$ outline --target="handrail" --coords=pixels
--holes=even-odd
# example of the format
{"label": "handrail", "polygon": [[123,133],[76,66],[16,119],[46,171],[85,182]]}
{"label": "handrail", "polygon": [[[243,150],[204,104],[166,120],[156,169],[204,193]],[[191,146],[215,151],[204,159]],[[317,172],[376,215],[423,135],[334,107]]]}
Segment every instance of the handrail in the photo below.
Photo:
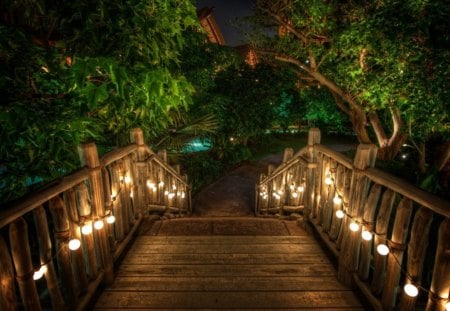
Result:
{"label": "handrail", "polygon": [[412,200],[436,213],[445,217],[450,218],[450,203],[443,199],[427,192],[397,177],[382,171],[376,168],[368,168],[362,173],[374,182],[392,190]]}
{"label": "handrail", "polygon": [[[374,145],[360,144],[353,160],[325,146],[320,144],[320,132],[315,129],[309,132],[306,160],[299,153],[270,172],[268,176],[262,176],[261,180],[256,186],[255,210],[257,214],[282,216],[291,213],[303,212],[303,219],[314,228],[318,235],[338,260],[338,278],[345,284],[358,287],[375,310],[390,311],[394,309],[413,311],[418,297],[409,297],[406,291],[396,290],[405,285],[428,293],[419,297],[428,298],[428,302],[420,301],[427,304],[426,310],[445,310],[445,304],[450,305],[449,289],[450,243],[450,202],[423,190],[397,177],[374,168],[377,149]],[[432,273],[431,284],[421,280],[425,269],[427,274]],[[424,259],[429,252],[435,261],[434,266]],[[388,254],[377,253],[378,246],[384,247]],[[286,159],[293,152],[287,149],[284,154]]]}
{"label": "handrail", "polygon": [[[144,144],[143,133],[139,128],[131,131],[132,144],[109,152],[99,159],[96,144],[90,143],[80,146],[80,160],[85,167],[56,181],[48,187],[9,204],[0,209],[0,229],[4,228],[4,234],[0,235],[0,255],[2,259],[0,300],[6,309],[22,308],[37,310],[50,307],[50,301],[52,309],[85,309],[101,284],[110,284],[114,277],[114,264],[129,245],[147,213],[151,212],[151,208],[156,206],[159,211],[181,215],[191,213],[191,197],[190,186],[169,164],[162,160]],[[46,286],[36,286],[34,277],[40,277],[46,277]],[[42,293],[38,291],[47,291],[45,300],[41,300]],[[28,227],[32,228],[33,234],[28,234]],[[60,273],[56,273],[56,265],[60,268]],[[158,180],[158,187],[151,184]]]}
{"label": "handrail", "polygon": [[138,147],[136,144],[131,144],[129,145],[119,149],[113,150],[109,152],[102,156],[100,160],[102,166],[106,166],[112,163],[113,162],[125,157],[128,155],[137,151]]}
{"label": "handrail", "polygon": [[60,193],[64,192],[89,178],[89,169],[85,168],[81,168],[81,169],[68,176],[62,177],[58,183],[50,187],[29,195],[17,201],[11,203],[0,210],[0,228],[1,228],[36,208]]}
{"label": "handrail", "polygon": [[331,158],[332,158],[340,164],[344,166],[349,169],[353,169],[353,164],[351,159],[348,157],[336,151],[331,149],[325,145],[317,144],[314,147],[316,151],[325,155]]}

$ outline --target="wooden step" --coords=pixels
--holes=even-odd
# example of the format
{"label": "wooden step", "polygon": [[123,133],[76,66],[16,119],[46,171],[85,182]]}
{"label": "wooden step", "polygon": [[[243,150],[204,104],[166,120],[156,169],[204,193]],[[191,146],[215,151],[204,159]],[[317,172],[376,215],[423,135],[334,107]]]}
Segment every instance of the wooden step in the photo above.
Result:
{"label": "wooden step", "polygon": [[154,309],[171,310],[212,310],[219,309],[246,310],[281,309],[300,310],[365,310],[352,291],[337,281],[335,268],[314,239],[306,233],[296,236],[213,236],[138,236],[118,268],[114,283],[101,294],[96,303],[95,310],[150,310]]}

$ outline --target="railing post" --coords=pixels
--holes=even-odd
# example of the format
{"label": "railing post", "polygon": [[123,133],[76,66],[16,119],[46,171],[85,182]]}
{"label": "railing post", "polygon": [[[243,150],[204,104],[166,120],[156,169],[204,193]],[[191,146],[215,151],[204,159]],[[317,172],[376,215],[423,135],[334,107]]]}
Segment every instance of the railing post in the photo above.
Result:
{"label": "railing post", "polygon": [[[359,144],[353,165],[353,172],[351,182],[349,200],[349,207],[347,211],[349,217],[360,223],[362,222],[364,204],[369,188],[369,181],[362,173],[362,171],[369,167],[373,167],[375,164],[377,148],[374,144]],[[358,267],[361,235],[360,231],[356,232],[350,231],[348,227],[344,227],[342,243],[339,258],[338,279],[346,285],[353,285],[353,273],[358,271]]]}
{"label": "railing post", "polygon": [[142,129],[138,128],[131,129],[130,136],[131,142],[136,144],[138,146],[136,167],[137,169],[137,196],[136,200],[138,203],[138,208],[141,214],[143,212],[145,203],[146,172],[146,167],[145,158],[146,154],[144,146],[145,145],[143,133]]}
{"label": "railing post", "polygon": [[307,166],[306,180],[305,191],[306,199],[305,197],[304,215],[304,219],[308,221],[310,219],[310,215],[313,208],[314,202],[315,180],[315,176],[317,165],[316,153],[314,147],[315,144],[320,144],[321,136],[320,129],[316,128],[311,128],[308,133],[308,158],[309,162]]}
{"label": "railing post", "polygon": [[426,311],[442,311],[446,310],[446,304],[450,302],[449,298],[450,286],[450,238],[449,240],[450,232],[450,219],[448,218],[442,222],[439,229],[438,242],[433,274],[427,307],[426,306]]}
{"label": "railing post", "polygon": [[[93,143],[82,144],[80,148],[80,157],[82,165],[86,165],[90,170],[91,201],[92,210],[91,210],[93,218],[104,218],[105,214],[102,173],[96,145]],[[104,269],[104,282],[107,284],[111,284],[114,278],[113,265],[113,260],[108,241],[106,230],[102,229],[100,230],[95,230],[97,245],[99,248],[99,252],[103,269]]]}

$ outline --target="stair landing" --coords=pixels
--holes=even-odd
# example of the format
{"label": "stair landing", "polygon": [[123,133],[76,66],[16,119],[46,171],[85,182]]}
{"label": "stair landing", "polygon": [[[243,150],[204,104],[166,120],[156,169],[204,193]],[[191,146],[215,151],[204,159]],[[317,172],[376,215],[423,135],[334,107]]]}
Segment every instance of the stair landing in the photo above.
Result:
{"label": "stair landing", "polygon": [[117,275],[113,284],[102,292],[95,305],[95,310],[150,310],[154,309],[167,310],[212,310],[216,309],[241,310],[280,310],[284,309],[299,310],[366,310],[352,291],[337,281],[335,268],[314,238],[292,221],[248,217],[250,218],[188,218],[155,222],[143,226],[140,233],[118,268]]}

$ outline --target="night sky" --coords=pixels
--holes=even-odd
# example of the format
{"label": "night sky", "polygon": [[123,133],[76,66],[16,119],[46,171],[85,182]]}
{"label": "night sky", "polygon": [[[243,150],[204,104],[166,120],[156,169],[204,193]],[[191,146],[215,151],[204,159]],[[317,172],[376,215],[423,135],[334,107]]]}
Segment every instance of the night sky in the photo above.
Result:
{"label": "night sky", "polygon": [[229,46],[236,46],[245,43],[243,36],[240,31],[231,25],[231,22],[238,17],[241,17],[251,15],[252,5],[253,7],[254,0],[197,0],[197,8],[199,9],[206,6],[211,7],[215,7],[214,15],[219,26],[223,34],[225,40],[225,44]]}

